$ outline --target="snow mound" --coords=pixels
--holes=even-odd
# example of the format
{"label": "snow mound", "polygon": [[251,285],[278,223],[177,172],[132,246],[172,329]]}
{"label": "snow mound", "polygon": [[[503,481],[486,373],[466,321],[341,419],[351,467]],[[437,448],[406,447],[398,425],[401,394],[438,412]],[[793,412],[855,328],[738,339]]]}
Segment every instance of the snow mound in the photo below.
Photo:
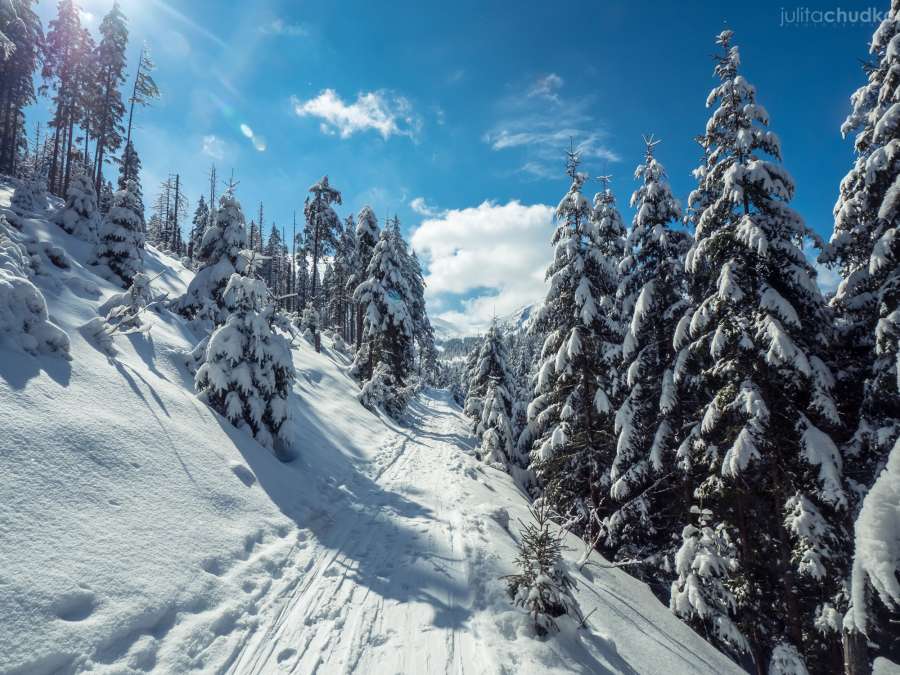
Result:
{"label": "snow mound", "polygon": [[[408,422],[402,426],[365,409],[356,399],[360,389],[347,373],[350,359],[325,339],[321,355],[302,341],[291,351],[297,378],[289,400],[294,460],[287,464],[197,400],[184,357],[201,339],[182,318],[157,305],[150,332],[113,336],[114,352],[98,348],[82,331],[121,290],[99,277],[88,264],[93,247],[44,219],[22,220],[35,251],[57,250],[68,266],[47,265],[31,282],[45,296],[48,320],[69,336],[71,360],[0,345],[0,523],[0,673],[179,672],[462,673],[737,673],[739,669],[673,616],[645,586],[595,556],[579,571],[580,542],[569,537],[565,565],[577,584],[574,596],[587,619],[582,629],[572,620],[560,621],[561,634],[536,640],[526,615],[509,601],[502,577],[513,572],[521,520],[527,519],[527,501],[508,474],[475,461],[466,422],[446,391],[425,391],[411,402]],[[143,260],[155,294],[182,295],[194,276],[178,261],[148,247]],[[8,212],[10,191],[0,186],[0,213]]]}

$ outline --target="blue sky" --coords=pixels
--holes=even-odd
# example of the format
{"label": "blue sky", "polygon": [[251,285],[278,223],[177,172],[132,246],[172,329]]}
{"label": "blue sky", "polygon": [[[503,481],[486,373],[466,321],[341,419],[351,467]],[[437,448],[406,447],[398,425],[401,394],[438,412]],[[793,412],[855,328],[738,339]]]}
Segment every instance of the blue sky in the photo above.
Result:
{"label": "blue sky", "polygon": [[[838,184],[852,161],[851,143],[841,139],[839,127],[848,109],[848,96],[863,80],[859,65],[874,26],[866,22],[783,24],[795,9],[776,2],[743,3],[619,1],[551,2],[368,2],[121,0],[132,30],[132,54],[146,40],[155,56],[164,100],[138,114],[136,143],[145,165],[144,190],[150,196],[167,172],[180,171],[192,202],[205,188],[208,167],[215,161],[222,176],[234,169],[246,213],[265,201],[267,221],[289,226],[294,208],[301,212],[307,187],[324,174],[344,193],[343,216],[371,203],[380,218],[397,212],[418,250],[431,262],[429,306],[432,314],[471,328],[540,296],[542,268],[549,256],[550,209],[566,191],[562,154],[570,134],[585,148],[584,168],[593,175],[610,173],[626,221],[635,165],[643,154],[642,134],[653,133],[663,141],[656,154],[667,167],[675,193],[685,200],[700,153],[692,138],[703,130],[708,114],[704,103],[712,81],[713,36],[726,25],[735,30],[746,76],[755,86],[783,143],[785,165],[799,183],[795,205],[817,231],[827,238]],[[96,28],[110,0],[82,0],[85,21]],[[872,2],[802,4],[812,10],[863,10]],[[48,20],[55,11],[55,2],[42,0],[38,10]]]}

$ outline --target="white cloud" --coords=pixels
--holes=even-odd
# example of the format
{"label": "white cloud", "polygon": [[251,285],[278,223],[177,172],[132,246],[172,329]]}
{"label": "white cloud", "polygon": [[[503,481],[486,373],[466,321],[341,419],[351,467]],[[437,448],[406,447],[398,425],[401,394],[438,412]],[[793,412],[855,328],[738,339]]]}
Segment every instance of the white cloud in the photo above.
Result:
{"label": "white cloud", "polygon": [[223,140],[214,135],[205,135],[202,140],[202,150],[203,154],[215,160],[220,161],[224,159],[225,153],[225,144]]}
{"label": "white cloud", "polygon": [[563,78],[553,72],[540,78],[533,84],[528,93],[528,97],[541,97],[550,99],[555,101],[559,100],[556,92],[561,89],[564,83]]}
{"label": "white cloud", "polygon": [[358,132],[373,130],[378,132],[385,140],[394,135],[402,135],[416,138],[422,122],[413,112],[411,103],[404,97],[382,90],[358,94],[355,103],[345,103],[333,89],[325,89],[317,96],[304,102],[293,96],[291,102],[295,113],[300,117],[315,117],[321,120],[320,128],[326,133],[338,132],[341,138],[347,138]]}
{"label": "white cloud", "polygon": [[546,292],[544,273],[552,258],[550,242],[554,208],[546,205],[524,205],[516,200],[502,205],[487,201],[477,207],[444,212],[442,216],[426,220],[411,235],[412,246],[427,262],[426,290],[429,306],[436,316],[457,326],[464,334],[482,331],[495,315],[509,314],[524,305],[541,300]]}
{"label": "white cloud", "polygon": [[423,197],[416,197],[410,201],[409,206],[417,214],[429,217],[436,217],[442,215],[447,212],[441,210],[436,207],[429,205]]}
{"label": "white cloud", "polygon": [[308,27],[302,24],[291,24],[280,18],[276,18],[270,22],[259,27],[258,32],[264,35],[272,36],[303,37],[309,35],[309,31]]}
{"label": "white cloud", "polygon": [[590,98],[580,99],[565,99],[561,93],[565,81],[560,76],[553,73],[537,78],[524,93],[510,96],[500,102],[501,120],[481,138],[495,151],[514,151],[524,158],[516,173],[543,179],[559,175],[563,172],[565,152],[573,141],[584,160],[597,160],[605,162],[617,162],[620,158],[606,143],[607,135],[602,125],[590,112],[593,102]]}
{"label": "white cloud", "polygon": [[838,270],[824,265],[818,262],[819,251],[813,246],[811,242],[807,242],[804,248],[804,252],[809,262],[816,271],[817,275],[816,280],[820,289],[825,296],[829,296],[834,294],[842,280],[842,278]]}

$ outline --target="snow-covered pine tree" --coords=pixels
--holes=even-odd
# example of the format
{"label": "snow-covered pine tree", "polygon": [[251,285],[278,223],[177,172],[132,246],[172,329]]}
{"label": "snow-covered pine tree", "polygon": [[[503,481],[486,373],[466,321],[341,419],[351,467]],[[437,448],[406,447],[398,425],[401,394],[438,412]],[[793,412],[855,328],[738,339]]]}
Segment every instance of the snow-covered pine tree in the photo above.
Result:
{"label": "snow-covered pine tree", "polygon": [[499,381],[491,379],[483,400],[482,415],[478,425],[476,431],[481,440],[479,451],[479,458],[483,461],[510,473],[512,466],[520,467],[514,452],[515,444],[511,422],[512,404],[512,395]]}
{"label": "snow-covered pine tree", "polygon": [[134,181],[135,193],[140,203],[140,213],[143,222],[145,215],[142,187],[140,180],[140,175],[142,164],[137,152],[132,142],[128,141],[123,151],[122,156],[118,161],[119,165],[118,187],[122,190],[128,180]]}
{"label": "snow-covered pine tree", "polygon": [[[693,497],[709,514],[706,527],[735,546],[725,565],[707,566],[701,546],[692,560],[684,550],[678,553],[678,577],[672,587],[673,610],[706,632],[717,645],[737,656],[749,648],[758,673],[769,669],[776,644],[791,645],[803,655],[811,672],[834,672],[840,668],[833,632],[841,593],[841,562],[848,533],[842,529],[847,507],[839,452],[829,433],[839,422],[831,392],[833,378],[821,355],[826,353],[831,325],[813,271],[802,250],[805,239],[814,236],[788,204],[794,193],[794,183],[780,163],[781,151],[778,137],[768,129],[767,112],[756,102],[756,91],[738,71],[739,54],[727,29],[717,39],[724,52],[716,57],[715,72],[720,81],[707,99],[714,111],[700,140],[706,161],[695,173],[699,186],[689,199],[696,237],[686,257],[686,271],[692,278],[693,303],[676,328],[675,384],[694,387],[700,405],[685,418],[693,426],[678,450],[679,462],[698,477]],[[724,619],[707,613],[710,597],[720,596],[719,585],[735,596],[734,630],[723,630]]]}
{"label": "snow-covered pine tree", "polygon": [[332,252],[340,226],[340,220],[332,205],[342,203],[341,193],[329,184],[328,177],[324,177],[309,188],[312,198],[307,198],[304,210],[306,222],[304,233],[311,265],[309,295],[317,310],[322,309],[319,291],[319,281],[318,265],[321,257]]}
{"label": "snow-covered pine tree", "polygon": [[[844,137],[855,131],[856,163],[841,183],[839,197],[835,207],[834,232],[819,261],[838,266],[843,279],[832,302],[837,318],[837,340],[833,351],[840,411],[849,424],[842,445],[845,473],[851,486],[852,511],[857,513],[862,499],[881,472],[900,435],[900,368],[898,364],[900,333],[900,237],[896,236],[900,217],[900,159],[895,150],[900,142],[900,97],[896,85],[896,73],[900,65],[900,4],[895,1],[870,42],[871,63],[866,66],[868,81],[851,96],[852,111],[842,126]],[[845,661],[853,666],[852,675],[870,668],[866,647],[871,644],[874,656],[881,654],[895,632],[887,622],[867,621],[865,638],[858,633],[853,619],[866,610],[855,606],[845,622]],[[900,611],[892,619],[900,622]],[[854,604],[861,595],[854,592]]]}
{"label": "snow-covered pine tree", "polygon": [[190,283],[186,292],[175,304],[177,310],[189,318],[209,321],[216,325],[222,325],[227,317],[228,311],[223,298],[224,289],[234,273],[242,271],[245,264],[241,254],[247,243],[244,216],[241,207],[232,190],[228,190],[221,196],[215,214],[215,221],[205,232],[197,254],[200,268]]}
{"label": "snow-covered pine tree", "polygon": [[102,223],[99,235],[99,243],[96,256],[98,264],[105,265],[117,278],[119,284],[124,288],[129,288],[137,274],[143,271],[143,255],[144,243],[143,220],[139,212],[140,204],[134,192],[135,186],[134,181],[127,181],[124,189],[115,193],[111,206]]}
{"label": "snow-covered pine tree", "polygon": [[35,355],[42,354],[54,354],[69,360],[70,341],[67,334],[50,320],[45,296],[32,281],[34,274],[34,263],[25,245],[25,239],[19,231],[12,227],[4,215],[0,215],[0,344]]}
{"label": "snow-covered pine tree", "polygon": [[663,570],[671,570],[673,523],[679,524],[686,508],[680,475],[675,469],[671,440],[681,421],[671,417],[675,407],[673,373],[675,327],[687,307],[683,258],[690,244],[689,235],[671,228],[681,217],[681,208],[671,191],[664,168],[654,156],[655,140],[647,138],[645,162],[637,167],[635,177],[642,182],[631,198],[631,205],[636,211],[626,245],[626,256],[620,267],[622,278],[619,294],[625,307],[632,307],[631,315],[623,317],[625,331],[622,349],[623,369],[625,373],[625,398],[616,416],[617,452],[612,466],[610,495],[616,508],[606,521],[606,544],[618,560],[642,560],[646,565],[633,570],[666,593],[672,580]]}
{"label": "snow-covered pine tree", "polygon": [[[357,217],[356,233],[357,249],[356,258],[359,272],[355,274],[349,282],[353,290],[365,280],[368,267],[380,236],[379,228],[376,216],[369,206],[363,206]],[[356,348],[359,349],[362,340],[364,309],[361,305],[356,304]]]}
{"label": "snow-covered pine tree", "polygon": [[[238,428],[247,428],[259,443],[280,453],[287,449],[289,427],[287,423],[289,410],[288,400],[295,376],[289,343],[271,327],[275,309],[267,300],[267,290],[264,281],[233,272],[222,292],[222,304],[227,313],[226,321],[212,333],[207,344],[205,360],[196,373],[195,384],[201,398]],[[234,216],[235,204],[229,204],[227,195],[220,204]],[[253,254],[246,250],[242,259],[247,261]]]}
{"label": "snow-covered pine tree", "polygon": [[98,202],[101,215],[106,216],[111,208],[114,194],[111,182],[107,181],[101,186],[101,190],[98,196]]}
{"label": "snow-covered pine tree", "polygon": [[615,373],[620,357],[621,332],[615,305],[615,296],[618,285],[617,269],[623,249],[621,221],[608,194],[600,198],[596,213],[581,192],[586,176],[578,171],[579,158],[576,152],[569,151],[567,172],[573,183],[555,212],[558,223],[552,239],[556,254],[546,274],[550,289],[531,329],[546,334],[540,357],[540,366],[532,402],[528,410],[529,435],[532,440],[531,467],[552,510],[560,515],[569,529],[594,541],[608,511],[606,496],[609,489],[609,472],[615,453],[613,429]]}
{"label": "snow-covered pine tree", "polygon": [[351,372],[363,382],[362,401],[370,408],[382,407],[388,414],[397,417],[405,410],[409,395],[407,383],[413,364],[412,359],[414,335],[414,323],[410,314],[411,292],[403,271],[403,254],[389,228],[381,233],[367,271],[367,279],[359,285],[354,293],[354,301],[364,306],[363,344],[354,361]]}
{"label": "snow-covered pine tree", "polygon": [[191,229],[187,255],[196,264],[203,239],[205,233],[209,223],[209,208],[203,195],[201,195],[192,221],[192,229]]}
{"label": "snow-covered pine tree", "polygon": [[30,176],[19,180],[14,190],[11,200],[11,207],[18,213],[24,215],[41,215],[47,210],[48,205],[46,177],[41,174],[39,170],[35,168]]}
{"label": "snow-covered pine tree", "polygon": [[515,381],[509,366],[509,361],[501,325],[494,318],[487,333],[473,352],[467,370],[466,398],[463,406],[465,414],[472,420],[472,428],[478,439],[482,440],[482,434],[480,430],[487,393],[492,383],[506,393],[506,417],[510,417],[512,413],[510,392],[514,390]]}
{"label": "snow-covered pine tree", "polygon": [[67,232],[94,244],[97,240],[101,219],[93,180],[84,171],[78,171],[70,182],[66,197],[66,205],[54,214],[55,221]]}
{"label": "snow-covered pine tree", "polygon": [[579,610],[571,592],[575,583],[563,566],[562,555],[564,530],[551,531],[552,522],[547,504],[543,500],[530,510],[533,521],[522,526],[519,555],[516,562],[520,572],[506,577],[508,594],[515,604],[526,609],[532,620],[533,629],[539,637],[560,630],[555,620],[564,615],[579,615]]}

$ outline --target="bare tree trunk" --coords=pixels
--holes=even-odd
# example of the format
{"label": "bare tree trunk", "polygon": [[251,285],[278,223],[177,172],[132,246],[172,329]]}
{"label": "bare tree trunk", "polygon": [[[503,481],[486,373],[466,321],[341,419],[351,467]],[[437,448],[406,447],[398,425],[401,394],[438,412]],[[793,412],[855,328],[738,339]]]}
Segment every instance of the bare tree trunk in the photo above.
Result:
{"label": "bare tree trunk", "polygon": [[866,636],[857,630],[844,630],[842,636],[842,642],[844,662],[844,675],[870,675],[871,671],[868,655],[868,646]]}

